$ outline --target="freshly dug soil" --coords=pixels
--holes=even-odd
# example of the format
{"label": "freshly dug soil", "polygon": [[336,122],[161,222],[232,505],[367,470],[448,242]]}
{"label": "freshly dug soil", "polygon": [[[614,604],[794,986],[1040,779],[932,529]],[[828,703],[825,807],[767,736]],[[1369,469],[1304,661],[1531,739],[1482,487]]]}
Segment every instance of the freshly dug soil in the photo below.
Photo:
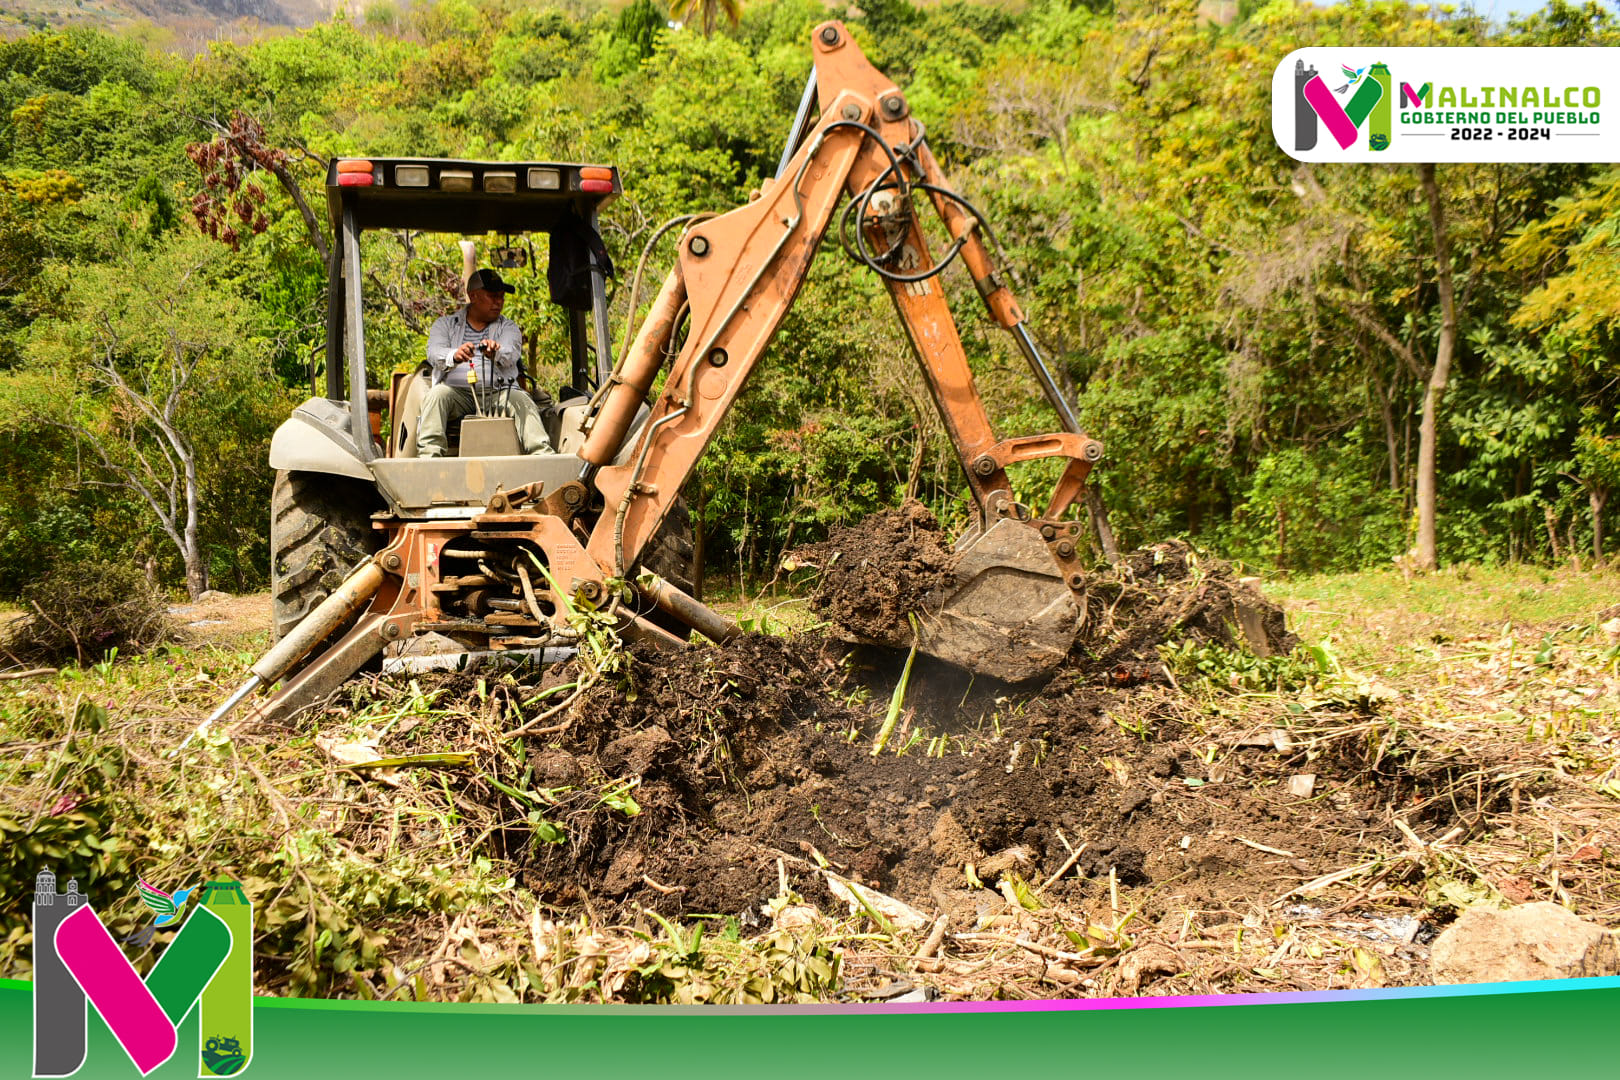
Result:
{"label": "freshly dug soil", "polygon": [[[1237,646],[1246,639],[1232,611],[1240,603],[1253,608],[1273,648],[1291,647],[1280,612],[1219,564],[1178,543],[1136,553],[1088,585],[1085,626],[1069,665],[1041,688],[1013,688],[936,664],[918,663],[907,691],[905,716],[886,753],[874,758],[870,746],[904,654],[852,646],[816,633],[787,638],[749,635],[722,646],[675,654],[637,648],[616,680],[600,682],[569,706],[561,733],[527,742],[533,784],[561,795],[547,817],[562,833],[561,843],[516,826],[498,837],[507,855],[527,866],[525,884],[544,899],[614,917],[642,906],[668,914],[727,914],[750,926],[786,871],[798,893],[832,911],[837,905],[815,868],[818,862],[928,912],[948,911],[959,928],[1001,898],[988,890],[1005,873],[1042,884],[1083,844],[1084,852],[1049,894],[1074,901],[1108,894],[1110,879],[1128,889],[1147,885],[1146,906],[1216,906],[1234,899],[1275,895],[1362,849],[1361,819],[1352,808],[1285,796],[1279,782],[1305,760],[1270,746],[1235,750],[1213,769],[1191,749],[1202,735],[1162,710],[1158,720],[1132,705],[1138,683],[1169,681],[1155,648],[1180,636]],[[893,622],[950,572],[943,532],[919,506],[880,514],[805,554],[823,570],[815,604],[858,630]],[[604,788],[631,792],[638,812],[600,800]],[[574,678],[554,669],[548,685]]]}
{"label": "freshly dug soil", "polygon": [[[1080,597],[1079,630],[1069,664],[1087,673],[1107,674],[1120,685],[1163,679],[1157,647],[1178,639],[1249,649],[1263,656],[1289,653],[1298,642],[1286,629],[1283,611],[1237,577],[1229,563],[1200,554],[1184,541],[1173,540],[1132,552],[1114,566],[1100,565],[1089,574]],[[919,503],[913,501],[833,531],[827,541],[793,553],[797,563],[820,571],[808,603],[849,640],[898,644],[911,640],[907,618],[943,601],[945,587],[953,584],[956,559],[939,522]]]}
{"label": "freshly dug soil", "polygon": [[1127,554],[1116,566],[1101,568],[1088,577],[1081,605],[1081,628],[1075,647],[1074,663],[1084,671],[1108,673],[1118,681],[1124,674],[1138,682],[1152,676],[1141,671],[1159,667],[1159,645],[1185,640],[1250,650],[1262,656],[1288,654],[1299,642],[1287,629],[1284,612],[1250,585],[1238,579],[1229,563],[1197,553],[1187,543],[1175,539]]}
{"label": "freshly dug soil", "polygon": [[[591,796],[557,814],[566,842],[541,844],[512,829],[506,853],[527,863],[526,885],[551,903],[588,905],[604,916],[641,906],[667,913],[739,915],[748,926],[778,887],[779,858],[802,896],[831,910],[836,903],[812,868],[817,853],[842,874],[963,925],[1000,897],[968,883],[968,864],[986,887],[1008,872],[1040,884],[1068,859],[1070,845],[1087,847],[1053,895],[1071,900],[1107,895],[1110,872],[1121,886],[1164,886],[1147,904],[1215,906],[1242,897],[1274,896],[1307,877],[1333,869],[1359,844],[1359,815],[1282,795],[1274,782],[1293,766],[1272,747],[1239,751],[1214,777],[1177,725],[1129,731],[1112,714],[1133,692],[1099,687],[1076,669],[986,722],[982,731],[949,740],[942,757],[926,755],[937,726],[926,715],[910,717],[911,729],[931,733],[909,749],[872,756],[873,707],[844,704],[855,688],[834,641],[751,636],[675,659],[666,653],[636,652],[627,683],[600,687],[577,702],[568,731],[528,748],[537,786],[574,784]],[[611,781],[631,781],[640,812],[632,816],[597,804],[594,793]],[[1263,854],[1254,844],[1289,854]]]}

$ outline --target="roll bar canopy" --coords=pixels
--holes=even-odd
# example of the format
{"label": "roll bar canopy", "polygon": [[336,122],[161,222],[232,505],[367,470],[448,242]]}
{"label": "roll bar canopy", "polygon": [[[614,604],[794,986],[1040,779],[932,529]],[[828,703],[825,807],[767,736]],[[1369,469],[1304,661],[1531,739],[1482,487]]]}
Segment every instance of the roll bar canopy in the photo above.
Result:
{"label": "roll bar canopy", "polygon": [[[594,236],[598,211],[623,191],[615,166],[552,162],[500,162],[428,158],[353,158],[336,158],[328,166],[325,181],[329,222],[335,239],[328,269],[327,354],[327,398],[342,400],[346,367],[353,428],[363,461],[374,456],[369,438],[359,240],[366,230],[397,229],[465,235],[543,233],[568,237],[571,249],[585,246],[580,224]],[[588,268],[590,290],[581,310],[569,304],[570,363],[576,385],[593,385],[608,376],[613,365],[605,287],[606,265],[588,250],[575,256],[575,262]],[[595,364],[591,365],[586,343],[587,314],[595,326]]]}
{"label": "roll bar canopy", "polygon": [[344,207],[353,207],[355,227],[362,229],[404,229],[465,234],[549,232],[570,215],[587,219],[623,191],[618,171],[614,166],[548,162],[500,162],[419,158],[334,159],[328,166],[326,181],[328,215],[333,234],[340,234]]}

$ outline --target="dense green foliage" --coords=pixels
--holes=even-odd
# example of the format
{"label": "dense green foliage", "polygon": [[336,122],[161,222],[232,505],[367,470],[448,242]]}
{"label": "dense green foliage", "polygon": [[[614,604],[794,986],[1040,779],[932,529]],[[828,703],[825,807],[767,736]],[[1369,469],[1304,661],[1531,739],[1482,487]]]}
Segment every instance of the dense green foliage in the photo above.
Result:
{"label": "dense green foliage", "polygon": [[[448,0],[418,6],[376,0],[361,15],[184,58],[89,29],[40,31],[0,45],[0,434],[0,594],[11,594],[60,558],[155,559],[166,581],[182,580],[176,447],[197,449],[197,545],[214,583],[244,589],[264,579],[268,434],[309,386],[323,331],[323,263],[287,182],[319,211],[321,162],[337,154],[401,154],[616,162],[627,192],[609,211],[609,243],[626,279],[650,231],[672,214],[729,209],[773,170],[808,68],[807,30],[832,11],[816,0],[753,0],[733,26],[724,4],[693,3],[694,28],[669,28],[655,2]],[[1208,25],[1190,0],[1036,0],[1020,6],[875,0],[837,13],[909,96],[948,172],[995,225],[1033,328],[1108,454],[1096,477],[1123,543],[1186,534],[1241,559],[1296,569],[1341,569],[1384,563],[1410,546],[1419,405],[1439,326],[1434,240],[1414,167],[1304,167],[1279,152],[1269,132],[1269,77],[1277,59],[1301,44],[1614,44],[1620,30],[1600,5],[1562,2],[1506,28],[1393,3],[1247,4],[1233,26]],[[1447,560],[1544,560],[1591,554],[1619,482],[1620,172],[1580,166],[1441,166],[1439,176],[1461,306],[1461,343],[1440,422],[1439,549]],[[710,566],[769,574],[784,546],[913,493],[950,517],[963,509],[958,468],[879,284],[827,244],[787,325],[694,482]],[[378,377],[417,356],[427,320],[448,307],[458,259],[450,238],[368,238],[370,340]],[[989,411],[1007,435],[1056,427],[1010,343],[981,322],[971,284],[954,270],[949,283]],[[536,287],[513,301],[547,383],[564,378],[562,323],[541,309]],[[240,167],[228,178],[186,147],[214,142]],[[173,394],[172,435],[138,405]],[[1052,476],[1030,469],[1027,497]]]}

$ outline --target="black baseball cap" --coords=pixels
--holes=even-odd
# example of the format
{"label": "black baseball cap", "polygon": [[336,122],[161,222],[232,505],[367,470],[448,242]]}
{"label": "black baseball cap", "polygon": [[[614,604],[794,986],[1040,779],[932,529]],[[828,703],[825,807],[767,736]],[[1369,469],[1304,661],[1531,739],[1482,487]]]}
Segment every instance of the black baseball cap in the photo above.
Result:
{"label": "black baseball cap", "polygon": [[495,270],[487,268],[476,270],[467,280],[466,287],[469,292],[479,289],[510,294],[515,293],[515,287],[505,282]]}

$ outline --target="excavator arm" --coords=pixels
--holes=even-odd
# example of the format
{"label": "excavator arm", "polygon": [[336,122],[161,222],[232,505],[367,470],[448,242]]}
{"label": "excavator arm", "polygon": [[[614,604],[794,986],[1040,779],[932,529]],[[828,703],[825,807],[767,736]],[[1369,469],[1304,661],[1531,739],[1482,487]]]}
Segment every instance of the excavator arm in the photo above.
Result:
{"label": "excavator arm", "polygon": [[[841,23],[827,21],[813,31],[814,73],[780,172],[745,207],[690,223],[679,239],[678,257],[630,346],[592,400],[578,479],[560,486],[536,481],[496,492],[481,512],[388,523],[383,545],[252,667],[252,676],[197,729],[205,732],[262,687],[282,686],[251,711],[260,720],[286,717],[320,700],[381,651],[427,634],[474,636],[495,649],[541,648],[574,640],[569,596],[608,605],[630,635],[680,643],[654,622],[622,609],[606,585],[630,577],[791,306],[841,205],[840,243],[884,281],[969,482],[980,520],[957,545],[953,580],[924,599],[919,619],[881,643],[915,647],[963,667],[1014,682],[1048,673],[1062,663],[1074,640],[1080,611],[1079,524],[1062,516],[1079,498],[1102,445],[1081,432],[1025,328],[1023,314],[993,265],[984,220],[945,181],[900,90],[868,62]],[[984,409],[938,274],[960,256],[994,321],[1012,334],[1062,423],[1057,433],[1000,440]],[[720,641],[740,630],[665,580],[638,573],[635,588],[672,618]],[[1061,476],[1039,517],[1015,499],[1005,471],[1011,464],[1045,458],[1062,460]],[[936,210],[950,239],[942,255],[932,254],[916,215],[923,205]],[[635,424],[666,361],[668,376],[644,423]],[[817,98],[825,106],[811,125],[811,109]]]}
{"label": "excavator arm", "polygon": [[[780,171],[748,204],[691,226],[681,237],[676,261],[629,351],[598,395],[581,457],[607,508],[590,534],[586,549],[606,574],[623,578],[655,533],[796,298],[819,246],[847,195],[840,237],[857,259],[882,275],[970,485],[981,518],[970,542],[959,547],[958,582],[924,616],[917,643],[923,650],[985,673],[1016,680],[1049,671],[1066,655],[1078,613],[1070,593],[1082,585],[1077,563],[1078,526],[1060,518],[1081,496],[1086,476],[1103,447],[1080,431],[1025,328],[1023,313],[993,265],[980,217],[947,184],[901,91],[868,62],[842,23],[826,22],[811,34],[821,115]],[[999,439],[987,417],[938,273],[959,255],[994,321],[1014,335],[1065,429],[1053,434]],[[1062,475],[1039,518],[1015,500],[1005,471],[1010,464],[1044,458],[1064,460]],[[684,311],[689,329],[627,461],[611,465],[669,352]],[[951,240],[944,256],[932,255],[916,213],[921,203],[935,208]]]}

